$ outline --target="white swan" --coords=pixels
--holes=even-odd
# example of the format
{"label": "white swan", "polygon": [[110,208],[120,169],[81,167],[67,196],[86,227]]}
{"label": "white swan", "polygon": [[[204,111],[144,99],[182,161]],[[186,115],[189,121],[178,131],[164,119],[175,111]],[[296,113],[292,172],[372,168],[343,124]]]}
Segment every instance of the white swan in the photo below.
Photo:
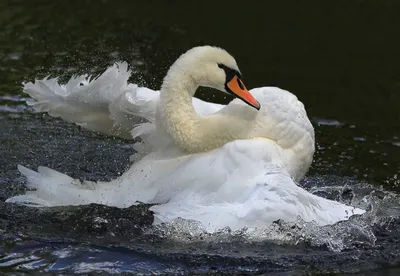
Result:
{"label": "white swan", "polygon": [[[72,78],[65,86],[60,86],[55,79],[45,79],[24,85],[24,91],[34,99],[27,102],[38,112],[44,112],[89,129],[120,137],[141,137],[143,141],[135,145],[141,156],[122,176],[110,182],[92,182],[75,180],[66,175],[44,167],[39,167],[38,173],[19,165],[19,169],[27,178],[27,187],[34,189],[24,194],[10,198],[6,201],[35,206],[75,205],[97,203],[124,208],[139,202],[154,203],[155,223],[169,222],[179,217],[199,221],[207,231],[212,232],[227,226],[233,229],[263,227],[276,220],[295,221],[300,217],[306,221],[314,221],[321,226],[348,219],[352,214],[363,214],[363,210],[313,195],[295,184],[306,174],[312,160],[314,149],[314,131],[302,103],[290,92],[274,87],[253,88],[250,92],[244,86],[235,59],[224,50],[209,46],[193,48],[181,56],[170,68],[159,92],[127,83],[130,73],[126,63],[115,64],[96,79],[91,80],[86,75]],[[193,97],[198,86],[208,86],[238,97],[226,106],[202,101]],[[145,118],[146,122],[133,126],[138,123],[137,117]]]}

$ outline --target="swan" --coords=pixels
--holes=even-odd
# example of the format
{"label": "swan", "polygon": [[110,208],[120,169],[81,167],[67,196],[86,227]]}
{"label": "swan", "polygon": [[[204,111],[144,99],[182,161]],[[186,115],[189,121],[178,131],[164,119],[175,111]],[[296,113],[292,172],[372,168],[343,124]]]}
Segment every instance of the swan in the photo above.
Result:
{"label": "swan", "polygon": [[[32,97],[26,102],[37,112],[44,112],[87,129],[109,135],[131,139],[140,138],[135,144],[134,162],[126,172],[110,182],[81,181],[46,167],[39,167],[37,172],[20,165],[18,169],[26,177],[28,192],[9,198],[7,202],[37,207],[90,204],[95,203],[124,208],[141,202],[153,204],[154,224],[168,223],[180,218],[200,222],[205,231],[214,232],[226,227],[236,230],[245,227],[253,229],[264,227],[279,219],[290,222],[300,219],[320,225],[334,224],[357,214],[364,214],[364,210],[311,194],[297,184],[305,175],[313,159],[315,139],[313,127],[308,118],[303,104],[291,92],[275,87],[264,87],[248,90],[244,84],[241,72],[235,60],[226,50],[212,46],[197,46],[182,54],[170,67],[159,92],[127,82],[131,74],[126,62],[116,63],[95,79],[87,75],[73,76],[64,86],[58,83],[57,78],[37,80],[24,84],[24,92]],[[193,96],[199,86],[210,87],[232,95],[236,98],[226,105],[205,102]]]}

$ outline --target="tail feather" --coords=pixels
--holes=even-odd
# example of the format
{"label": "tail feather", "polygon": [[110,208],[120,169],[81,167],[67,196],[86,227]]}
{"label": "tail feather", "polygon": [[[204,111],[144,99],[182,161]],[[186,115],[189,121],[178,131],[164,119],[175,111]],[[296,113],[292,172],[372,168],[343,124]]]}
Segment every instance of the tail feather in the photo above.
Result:
{"label": "tail feather", "polygon": [[27,206],[34,207],[51,207],[52,205],[47,201],[42,199],[38,196],[35,194],[33,194],[30,192],[25,193],[27,194],[15,196],[6,200],[7,203],[15,203]]}
{"label": "tail feather", "polygon": [[12,197],[5,201],[8,202],[17,203],[32,206],[52,206],[75,205],[79,205],[93,203],[106,203],[102,201],[100,186],[90,181],[86,181],[82,182],[69,176],[46,167],[40,166],[37,172],[18,164],[18,170],[26,177],[27,181],[26,186],[32,191],[27,191],[26,194]]}
{"label": "tail feather", "polygon": [[37,189],[40,183],[41,175],[40,173],[36,172],[25,167],[21,165],[18,165],[18,170],[26,177],[28,181],[26,185],[28,188],[33,189]]}
{"label": "tail feather", "polygon": [[44,166],[39,166],[38,169],[38,175],[39,173],[41,177],[58,179],[60,182],[67,183],[72,182],[74,179],[65,174],[59,172]]}

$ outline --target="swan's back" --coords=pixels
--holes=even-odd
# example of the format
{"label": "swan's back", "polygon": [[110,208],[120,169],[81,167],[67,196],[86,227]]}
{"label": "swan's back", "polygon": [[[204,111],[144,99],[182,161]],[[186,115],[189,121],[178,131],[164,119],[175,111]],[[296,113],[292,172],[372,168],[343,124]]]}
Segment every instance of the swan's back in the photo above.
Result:
{"label": "swan's back", "polygon": [[222,114],[227,114],[235,118],[243,118],[249,122],[250,126],[249,138],[256,137],[261,137],[269,139],[276,142],[283,152],[287,169],[293,177],[297,180],[301,179],[305,174],[312,161],[315,148],[315,138],[314,129],[308,117],[303,104],[296,96],[288,91],[275,87],[262,87],[250,90],[251,94],[261,103],[261,109],[258,111],[248,107],[245,103],[238,99],[233,100],[229,105],[219,111]]}

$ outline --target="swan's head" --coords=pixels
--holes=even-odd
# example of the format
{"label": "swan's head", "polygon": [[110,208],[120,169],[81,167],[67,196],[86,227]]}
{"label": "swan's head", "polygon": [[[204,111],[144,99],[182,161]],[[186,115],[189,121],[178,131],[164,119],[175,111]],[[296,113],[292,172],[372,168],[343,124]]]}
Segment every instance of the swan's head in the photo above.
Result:
{"label": "swan's head", "polygon": [[232,95],[240,99],[249,105],[257,109],[260,109],[260,103],[249,93],[242,80],[242,75],[234,58],[226,51],[218,47],[206,46],[199,46],[191,49],[179,57],[178,59],[171,68],[175,73],[188,75],[195,81],[198,86],[210,87]]}

